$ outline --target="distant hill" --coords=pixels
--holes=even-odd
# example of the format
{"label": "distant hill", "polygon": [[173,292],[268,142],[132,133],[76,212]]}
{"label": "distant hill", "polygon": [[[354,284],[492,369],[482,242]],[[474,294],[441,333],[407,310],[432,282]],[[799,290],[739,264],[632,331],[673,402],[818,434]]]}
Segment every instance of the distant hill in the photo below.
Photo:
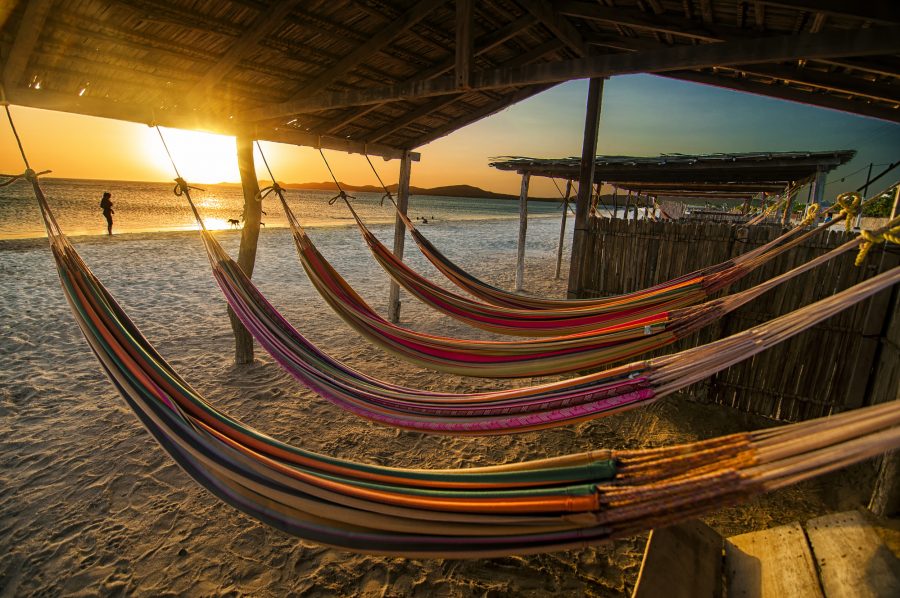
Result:
{"label": "distant hill", "polygon": [[[480,198],[518,200],[518,195],[505,194],[488,191],[474,186],[461,184],[428,188],[410,186],[410,195],[423,195],[449,197]],[[319,190],[326,191],[337,191],[337,187],[334,182],[311,182],[309,183],[281,183],[282,187],[289,189]],[[342,182],[341,186],[345,191],[354,192],[360,192],[383,193],[383,188],[371,185],[364,185],[360,186],[348,184]],[[530,200],[545,201],[558,201],[558,198],[543,198],[529,197]],[[393,193],[397,193],[398,187],[397,183],[387,187]]]}

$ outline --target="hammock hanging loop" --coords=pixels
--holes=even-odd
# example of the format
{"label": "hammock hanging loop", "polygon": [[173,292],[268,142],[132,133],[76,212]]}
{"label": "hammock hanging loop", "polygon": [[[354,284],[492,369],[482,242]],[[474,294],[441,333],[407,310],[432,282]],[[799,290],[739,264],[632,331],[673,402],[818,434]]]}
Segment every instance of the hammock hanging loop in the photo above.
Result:
{"label": "hammock hanging loop", "polygon": [[888,242],[896,244],[900,244],[900,224],[892,228],[880,231],[876,231],[862,230],[859,236],[864,240],[860,245],[859,252],[855,261],[855,266],[861,266],[868,254],[875,245]]}
{"label": "hammock hanging loop", "polygon": [[847,233],[852,230],[852,220],[861,213],[861,206],[863,199],[859,193],[853,192],[847,192],[837,195],[836,202],[841,208],[841,214],[846,216],[845,223]]}
{"label": "hammock hanging loop", "polygon": [[811,203],[807,208],[804,217],[800,223],[800,226],[807,226],[813,223],[818,216],[819,211],[820,207],[818,203]]}
{"label": "hammock hanging loop", "polygon": [[203,189],[189,185],[181,176],[174,179],[176,184],[173,189],[173,192],[175,195],[180,197],[184,195],[188,196],[190,195],[189,191],[192,190],[201,191],[205,191]]}

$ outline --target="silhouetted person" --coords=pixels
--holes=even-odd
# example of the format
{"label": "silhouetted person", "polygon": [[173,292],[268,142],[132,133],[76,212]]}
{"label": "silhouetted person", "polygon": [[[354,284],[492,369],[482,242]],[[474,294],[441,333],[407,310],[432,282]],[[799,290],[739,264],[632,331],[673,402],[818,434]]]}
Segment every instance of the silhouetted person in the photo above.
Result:
{"label": "silhouetted person", "polygon": [[112,229],[113,223],[112,214],[114,213],[113,206],[111,199],[111,194],[108,192],[104,192],[100,204],[102,210],[108,226],[108,235],[112,235]]}

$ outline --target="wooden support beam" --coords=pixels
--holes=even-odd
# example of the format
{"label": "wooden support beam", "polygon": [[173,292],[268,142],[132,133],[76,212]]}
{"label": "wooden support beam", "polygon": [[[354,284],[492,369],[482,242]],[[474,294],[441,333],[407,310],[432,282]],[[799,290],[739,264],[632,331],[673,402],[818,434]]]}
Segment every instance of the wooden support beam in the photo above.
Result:
{"label": "wooden support beam", "polygon": [[417,148],[451,133],[467,125],[487,117],[511,105],[538,94],[554,86],[552,85],[541,85],[522,89],[502,99],[488,104],[481,108],[468,113],[464,116],[449,122],[443,126],[435,128],[423,135],[411,141],[407,145],[412,148]]}
{"label": "wooden support beam", "polygon": [[416,24],[437,8],[444,4],[447,0],[421,0],[390,24],[382,28],[364,43],[313,80],[307,83],[293,95],[292,100],[297,100],[316,95],[345,74],[373,55],[381,51],[401,34]]}
{"label": "wooden support beam", "polygon": [[555,274],[556,279],[560,279],[562,257],[564,245],[566,224],[570,193],[571,195],[572,184],[572,180],[567,180],[565,194],[563,200],[563,207],[558,245],[556,269]]}
{"label": "wooden support beam", "polygon": [[527,207],[528,193],[530,178],[530,174],[524,173],[522,177],[519,201],[519,226],[517,250],[516,275],[516,291],[520,292],[524,290],[524,262],[528,212]]}
{"label": "wooden support beam", "polygon": [[[503,44],[536,24],[536,20],[530,15],[525,15],[498,30],[487,34],[475,41],[474,56],[479,56]],[[345,126],[379,108],[385,104],[374,104],[360,110],[351,110],[317,127],[318,131],[324,134],[336,133]],[[417,74],[415,78],[407,79],[404,83],[409,83],[416,80],[428,80],[446,72],[455,67],[455,56],[451,56],[445,60],[426,70]],[[398,129],[395,125],[394,130]]]}
{"label": "wooden support beam", "polygon": [[[243,126],[224,116],[205,111],[185,109],[156,110],[150,105],[110,101],[104,98],[57,93],[46,90],[36,90],[19,87],[6,89],[7,99],[12,104],[145,124],[158,124],[166,127],[204,131],[225,135],[236,136],[242,135],[255,139],[312,147],[318,147],[351,153],[365,153],[390,159],[401,158],[405,150],[378,144],[368,144],[364,142],[337,137],[323,136],[285,128],[276,129],[259,126]],[[411,159],[418,162],[420,155],[414,152]]]}
{"label": "wooden support beam", "polygon": [[579,56],[586,56],[588,52],[588,47],[577,30],[556,8],[553,4],[544,0],[518,0],[518,2]]}
{"label": "wooden support beam", "polygon": [[575,226],[570,263],[568,294],[570,299],[579,297],[582,290],[582,274],[585,257],[589,211],[593,186],[596,152],[604,82],[603,78],[594,78],[590,80],[587,100],[578,192],[576,203]]}
{"label": "wooden support beam", "polygon": [[[688,69],[818,58],[900,53],[900,27],[887,27],[820,33],[812,33],[763,38],[752,38],[712,44],[674,46],[655,51],[593,56],[573,60],[536,64],[512,68],[500,68],[472,74],[472,89],[483,90],[553,83],[580,78],[640,73],[657,73]],[[327,93],[250,110],[240,115],[242,120],[255,121],[334,108],[444,95],[457,92],[455,77],[442,77],[430,80],[379,88]]]}
{"label": "wooden support beam", "polygon": [[[365,135],[367,141],[376,142],[396,131],[405,127],[419,119],[447,106],[464,96],[466,94],[459,94],[440,97],[426,103],[395,120],[381,127],[372,133]],[[561,49],[564,45],[557,40],[551,40],[503,64],[503,66],[515,66],[528,63],[549,53]]]}
{"label": "wooden support beam", "polygon": [[455,74],[458,89],[469,89],[471,71],[473,64],[473,44],[474,40],[473,33],[473,0],[456,0],[457,19],[456,24]]}
{"label": "wooden support beam", "polygon": [[685,71],[681,72],[660,74],[666,77],[683,80],[790,101],[871,117],[891,122],[900,122],[900,109],[895,109],[883,107],[862,101],[845,99],[828,93],[819,93],[805,92],[797,89],[784,86],[779,86],[701,72]]}
{"label": "wooden support beam", "polygon": [[[243,221],[239,254],[237,262],[241,269],[248,278],[252,278],[255,263],[262,211],[261,202],[257,200],[260,191],[255,168],[253,142],[252,138],[242,136],[236,138],[236,145],[238,164],[244,198]],[[252,336],[229,306],[228,310],[235,339],[235,362],[240,365],[252,363],[254,358],[254,349]]]}
{"label": "wooden support beam", "polygon": [[859,96],[872,100],[891,104],[900,105],[900,82],[895,85],[875,83],[862,79],[853,78],[846,76],[837,77],[830,73],[810,68],[797,68],[785,65],[766,64],[764,65],[750,65],[726,67],[739,72],[813,87],[837,93]]}
{"label": "wooden support beam", "polygon": [[266,11],[261,12],[249,27],[228,50],[215,65],[208,69],[190,91],[189,96],[197,97],[205,94],[212,90],[238,63],[254,49],[262,38],[272,33],[281,24],[290,13],[302,0],[278,0]]}
{"label": "wooden support beam", "polygon": [[26,3],[24,12],[15,38],[7,56],[2,72],[2,82],[6,88],[13,88],[17,87],[26,68],[30,57],[37,43],[53,4],[53,0],[33,0]]}
{"label": "wooden support beam", "polygon": [[[397,199],[397,208],[406,216],[408,207],[412,160],[410,158],[410,152],[406,151],[401,161]],[[389,320],[394,323],[399,323],[401,303],[399,296],[399,284],[392,278],[389,289],[388,312]],[[398,214],[395,219],[394,243],[393,254],[402,260],[404,251],[406,227]]]}
{"label": "wooden support beam", "polygon": [[757,3],[784,8],[822,13],[834,16],[870,21],[878,23],[900,23],[900,5],[893,0],[868,0],[861,2],[854,0],[757,0]]}

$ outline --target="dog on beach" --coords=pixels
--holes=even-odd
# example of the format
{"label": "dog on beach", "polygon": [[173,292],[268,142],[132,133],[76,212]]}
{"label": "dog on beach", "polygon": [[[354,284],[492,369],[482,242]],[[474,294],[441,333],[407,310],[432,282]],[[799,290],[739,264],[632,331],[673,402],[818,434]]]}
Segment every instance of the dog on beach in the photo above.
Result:
{"label": "dog on beach", "polygon": [[228,219],[227,221],[230,227],[233,228],[239,228],[241,222],[237,219]]}

